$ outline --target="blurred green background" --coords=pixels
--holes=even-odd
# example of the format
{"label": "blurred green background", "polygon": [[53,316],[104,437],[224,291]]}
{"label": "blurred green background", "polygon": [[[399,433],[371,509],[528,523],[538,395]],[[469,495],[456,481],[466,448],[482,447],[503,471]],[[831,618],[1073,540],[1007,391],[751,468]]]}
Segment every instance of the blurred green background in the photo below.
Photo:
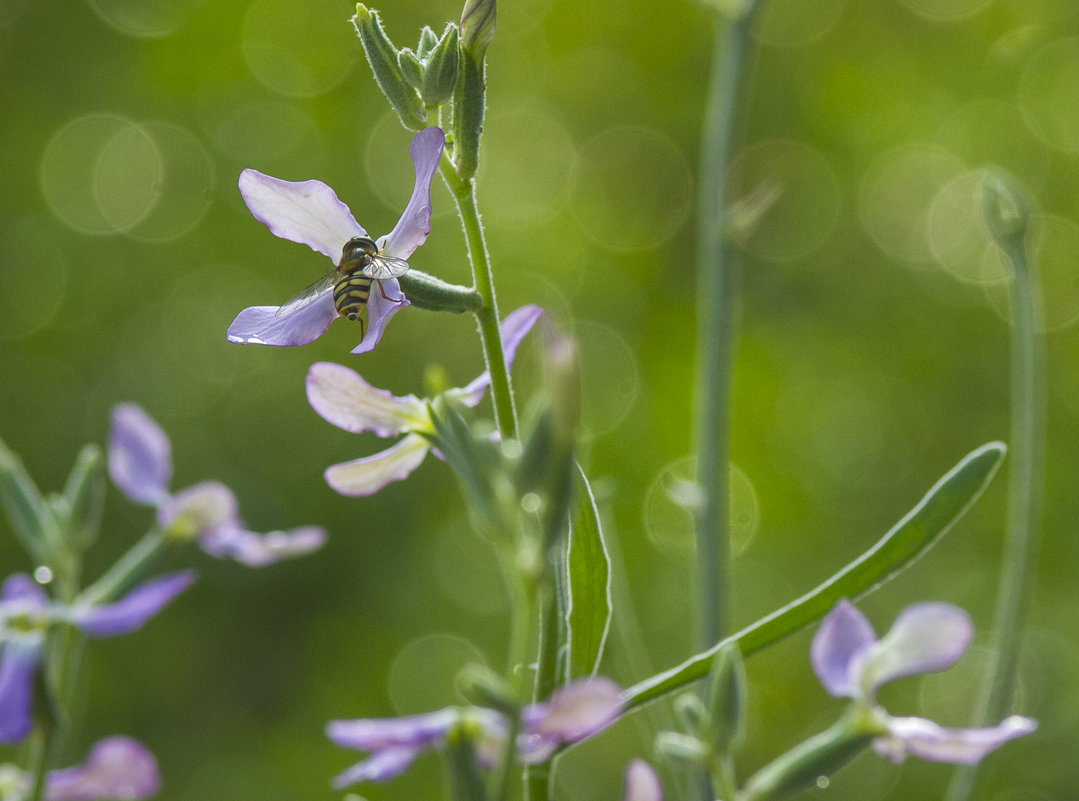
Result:
{"label": "blurred green background", "polygon": [[[106,441],[111,406],[136,400],[170,432],[176,464],[174,488],[213,478],[232,486],[254,531],[318,522],[332,533],[320,554],[256,572],[191,551],[201,581],[140,635],[93,644],[86,724],[70,754],[115,731],[141,738],[160,756],[165,801],[336,799],[328,780],[355,759],[323,738],[327,719],[412,713],[457,702],[452,680],[460,664],[481,658],[500,671],[505,660],[506,604],[488,547],[470,532],[453,474],[432,458],[408,480],[367,499],[342,499],[323,484],[322,469],[386,445],[326,425],[305,403],[304,373],[315,360],[344,362],[395,394],[423,393],[425,369],[438,364],[459,384],[482,369],[472,320],[411,310],[398,316],[375,354],[350,357],[359,330],[339,320],[318,342],[296,350],[227,345],[224,329],[243,306],[284,301],[327,269],[323,257],[272,236],[247,213],[234,186],[240,169],[328,182],[374,235],[390,231],[412,187],[407,141],[367,72],[342,0],[0,0],[0,433],[45,490],[59,489],[81,444]],[[1036,201],[1049,338],[1050,405],[1045,533],[1016,710],[1039,718],[1041,730],[990,758],[986,800],[1031,801],[1072,798],[1079,783],[1079,644],[1077,640],[1079,379],[1079,8],[1070,0],[771,0],[760,29],[735,200],[772,200],[743,242],[743,299],[732,424],[739,549],[734,565],[735,623],[745,624],[814,585],[871,544],[969,449],[1008,436],[1008,330],[1005,294],[973,204],[977,166],[995,162],[1020,177]],[[627,685],[692,653],[688,523],[664,490],[688,473],[694,360],[694,176],[711,43],[706,9],[691,2],[504,0],[488,57],[489,107],[479,191],[503,311],[539,302],[580,341],[586,438],[583,449],[618,557],[617,615],[605,672]],[[911,601],[948,600],[969,609],[979,630],[975,647],[953,672],[888,688],[883,699],[892,711],[964,725],[984,663],[1001,550],[1004,475],[929,557],[862,604],[880,631]],[[752,725],[739,762],[743,775],[832,721],[840,709],[808,671],[808,631],[749,661]],[[625,760],[651,753],[651,725],[670,726],[669,710],[659,703],[562,760],[559,798],[617,799]],[[867,753],[806,799],[939,799],[951,769],[912,761],[900,769]],[[462,237],[445,188],[435,186],[433,233],[411,264],[453,282],[469,282]],[[95,576],[144,531],[151,516],[113,491],[89,572]],[[379,7],[396,44],[414,46],[422,24],[438,30],[461,11],[455,0],[393,1]],[[369,799],[439,797],[440,763],[429,755],[393,784],[358,788]],[[527,342],[515,371],[522,405],[537,384],[538,353]],[[32,568],[1,522],[0,575]]]}

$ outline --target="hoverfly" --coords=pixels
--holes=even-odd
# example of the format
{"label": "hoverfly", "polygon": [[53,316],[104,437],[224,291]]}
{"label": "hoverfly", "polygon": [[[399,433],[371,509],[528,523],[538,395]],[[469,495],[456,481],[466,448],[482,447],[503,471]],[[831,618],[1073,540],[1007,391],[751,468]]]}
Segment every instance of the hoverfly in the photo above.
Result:
{"label": "hoverfly", "polygon": [[383,280],[399,277],[409,270],[409,265],[404,259],[382,256],[373,239],[366,236],[355,236],[344,245],[340,262],[319,280],[309,286],[281,307],[276,314],[281,317],[293,313],[306,306],[332,285],[335,308],[339,315],[351,321],[359,321],[361,326],[361,341],[365,333],[363,321],[360,317],[368,301],[372,284],[377,282],[379,291],[384,299],[390,302],[402,302],[387,296],[381,284]]}

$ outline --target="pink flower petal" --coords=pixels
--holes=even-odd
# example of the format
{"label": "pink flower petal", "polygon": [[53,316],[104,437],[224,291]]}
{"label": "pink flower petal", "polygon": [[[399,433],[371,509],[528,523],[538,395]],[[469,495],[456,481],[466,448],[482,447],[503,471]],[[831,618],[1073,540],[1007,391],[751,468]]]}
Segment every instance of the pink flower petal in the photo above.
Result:
{"label": "pink flower petal", "polygon": [[364,339],[350,352],[354,354],[367,353],[374,349],[379,342],[389,320],[396,313],[410,304],[401,289],[398,281],[392,278],[373,283],[367,305],[367,315],[368,319]]}

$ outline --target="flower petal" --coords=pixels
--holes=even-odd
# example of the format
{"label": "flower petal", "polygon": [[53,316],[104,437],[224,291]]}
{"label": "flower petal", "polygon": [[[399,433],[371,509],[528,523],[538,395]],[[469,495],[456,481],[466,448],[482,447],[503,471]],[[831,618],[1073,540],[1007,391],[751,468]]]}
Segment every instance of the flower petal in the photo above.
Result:
{"label": "flower petal", "polygon": [[[507,371],[511,369],[518,346],[544,312],[542,308],[532,305],[519,307],[505,317],[500,326],[503,352]],[[445,394],[452,397],[468,407],[474,407],[479,403],[490,383],[490,374],[486,371],[464,388],[451,390]]]}
{"label": "flower petal", "polygon": [[158,510],[157,519],[160,526],[168,531],[170,535],[183,539],[195,539],[216,528],[238,526],[238,509],[235,497],[229,488],[219,482],[205,481],[189,487],[169,498]]}
{"label": "flower petal", "polygon": [[846,599],[841,599],[823,620],[811,643],[810,657],[813,670],[828,693],[838,697],[857,697],[859,690],[856,663],[860,664],[862,655],[876,642],[875,632],[866,617]]}
{"label": "flower petal", "polygon": [[134,800],[147,798],[157,793],[161,784],[155,758],[147,749],[135,740],[120,735],[101,740],[95,744],[82,765],[49,772],[47,779],[46,801],[97,801],[101,799],[117,799]]}
{"label": "flower petal", "polygon": [[43,639],[38,636],[7,640],[0,649],[0,744],[10,744],[20,742],[32,729],[32,701],[34,676],[39,663]]}
{"label": "flower petal", "polygon": [[280,306],[255,306],[246,308],[238,314],[227,330],[227,341],[238,344],[256,344],[287,347],[303,345],[316,339],[328,330],[331,323],[339,316],[333,300],[332,286],[309,303],[286,314],[279,315]]}
{"label": "flower petal", "polygon": [[168,487],[172,474],[171,447],[168,437],[158,424],[136,404],[128,403],[116,406],[113,410],[108,451],[108,469],[113,482],[131,500],[139,504],[158,505],[168,496]]}
{"label": "flower petal", "polygon": [[329,423],[352,433],[371,431],[382,438],[394,436],[418,427],[431,426],[426,405],[414,396],[396,397],[386,391],[373,387],[352,369],[335,363],[321,362],[312,365],[308,372],[306,383],[307,397],[312,408]]}
{"label": "flower petal", "polygon": [[128,633],[137,629],[160,611],[195,580],[196,576],[192,570],[162,576],[144,583],[131,591],[119,601],[110,604],[90,606],[73,606],[67,614],[73,624],[91,637],[105,637]]}
{"label": "flower petal", "polygon": [[559,742],[573,742],[592,735],[614,722],[621,713],[623,706],[621,690],[615,682],[604,677],[595,677],[574,682],[555,691],[547,702],[530,706],[522,712],[522,720],[526,733],[540,736]]}
{"label": "flower petal", "polygon": [[968,648],[973,634],[973,626],[967,613],[958,607],[944,603],[921,603],[911,605],[901,611],[887,634],[867,651],[860,681],[863,690],[869,699],[873,698],[877,688],[888,682],[901,677],[944,670],[954,664]]}
{"label": "flower petal", "polygon": [[343,772],[333,779],[332,786],[336,789],[341,789],[363,781],[383,782],[399,776],[408,768],[423,749],[419,747],[396,747],[379,751],[369,758]]}
{"label": "flower petal", "polygon": [[390,318],[400,310],[411,304],[405,296],[397,280],[392,278],[374,282],[367,304],[368,324],[362,341],[350,353],[357,354],[369,352],[376,347]]}
{"label": "flower petal", "polygon": [[425,241],[430,231],[431,202],[430,197],[430,185],[441,156],[445,139],[443,131],[437,127],[429,127],[417,133],[410,144],[410,152],[415,170],[415,183],[411,198],[396,226],[384,239],[383,250],[386,257],[406,259]]}
{"label": "flower petal", "polygon": [[248,208],[256,219],[265,224],[276,236],[306,245],[330,258],[336,264],[340,261],[343,247],[352,237],[367,235],[365,230],[357,223],[347,206],[339,200],[332,189],[320,181],[289,182],[268,176],[251,169],[245,169],[238,180],[239,189]]}
{"label": "flower petal", "polygon": [[8,577],[0,588],[0,613],[8,614],[19,611],[42,610],[47,606],[48,599],[43,589],[28,575],[24,573],[17,573]]}
{"label": "flower petal", "polygon": [[432,712],[394,718],[378,718],[329,721],[326,728],[326,736],[338,746],[371,752],[402,746],[419,747],[428,745],[441,739],[460,718],[460,711],[451,707]]}
{"label": "flower petal", "polygon": [[374,494],[388,484],[405,478],[419,466],[430,448],[430,442],[419,434],[409,434],[394,446],[375,455],[331,466],[324,473],[325,479],[331,488],[345,496],[366,496]]}
{"label": "flower petal", "polygon": [[645,760],[635,759],[628,763],[625,773],[625,781],[622,801],[663,801],[663,792],[658,778],[653,768]]}
{"label": "flower petal", "polygon": [[250,567],[262,567],[312,552],[322,547],[326,541],[326,531],[320,527],[308,526],[285,531],[275,531],[264,534],[253,533],[240,527],[222,527],[210,531],[200,538],[200,545],[206,553],[219,558],[231,558]]}
{"label": "flower petal", "polygon": [[1034,731],[1037,727],[1036,721],[1020,716],[1010,716],[995,727],[959,729],[944,728],[929,720],[915,717],[888,719],[889,736],[875,739],[873,745],[875,752],[899,763],[909,754],[929,761],[959,764],[973,764],[1006,742]]}

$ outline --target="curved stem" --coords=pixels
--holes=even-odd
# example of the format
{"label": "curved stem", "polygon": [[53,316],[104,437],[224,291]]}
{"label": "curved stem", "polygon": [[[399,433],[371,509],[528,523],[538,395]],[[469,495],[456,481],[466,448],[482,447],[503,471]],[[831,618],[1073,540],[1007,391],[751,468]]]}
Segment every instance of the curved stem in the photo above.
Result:
{"label": "curved stem", "polygon": [[475,199],[475,185],[473,180],[464,180],[457,175],[448,156],[444,156],[439,165],[439,172],[454,198],[465,235],[476,290],[482,299],[482,306],[476,313],[486,364],[490,377],[496,424],[503,441],[517,437],[517,420],[510,382],[502,347],[492,270],[486,246],[483,229]]}
{"label": "curved stem", "polygon": [[[1039,545],[1044,470],[1046,382],[1037,278],[1028,259],[1021,232],[1000,242],[1013,268],[1010,296],[1013,324],[1011,340],[1011,434],[1013,458],[1009,475],[1009,498],[1006,522],[1006,540],[995,614],[995,623],[986,691],[974,720],[978,725],[996,722],[1011,712],[1025,615],[1034,587],[1036,557]],[[977,776],[977,765],[958,768],[948,793],[948,801],[964,801],[971,796]]]}

